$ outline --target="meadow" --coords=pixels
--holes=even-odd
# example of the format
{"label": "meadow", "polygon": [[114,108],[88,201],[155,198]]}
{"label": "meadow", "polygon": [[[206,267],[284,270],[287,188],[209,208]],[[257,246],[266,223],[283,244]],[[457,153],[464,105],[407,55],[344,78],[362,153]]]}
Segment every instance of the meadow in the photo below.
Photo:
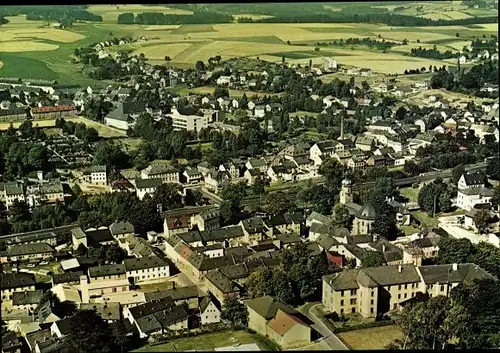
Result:
{"label": "meadow", "polygon": [[[219,55],[224,59],[235,57],[248,57],[281,62],[283,55],[289,63],[307,65],[311,59],[316,64],[320,64],[323,57],[334,57],[341,65],[364,67],[382,74],[401,73],[405,70],[432,66],[453,65],[453,63],[406,56],[411,49],[420,45],[427,48],[435,45],[441,50],[459,50],[469,43],[473,36],[497,34],[497,24],[438,27],[393,27],[375,24],[343,23],[288,23],[284,24],[266,23],[237,23],[219,24],[155,26],[147,25],[120,25],[116,23],[119,13],[156,11],[168,14],[191,14],[187,11],[160,6],[126,5],[92,5],[88,10],[103,17],[103,23],[76,23],[70,29],[56,29],[48,27],[37,21],[27,21],[24,16],[8,17],[10,23],[0,26],[0,76],[49,79],[54,79],[60,82],[103,87],[111,82],[97,81],[87,77],[81,65],[72,63],[74,49],[116,37],[128,36],[154,38],[158,39],[111,47],[111,51],[129,50],[136,54],[144,53],[151,64],[163,65],[165,56],[171,56],[170,66],[193,67],[197,60],[207,61],[211,57]],[[419,2],[405,5],[403,10],[400,6],[372,4],[373,8],[382,6],[391,11],[399,7],[397,13],[418,16],[445,13],[450,17],[479,16],[487,15],[483,9],[468,9],[456,2]],[[378,40],[390,40],[400,44],[384,52],[364,46],[323,46],[315,50],[317,41],[330,43],[334,40],[367,37]],[[249,13],[235,16],[260,18],[264,15]],[[334,11],[349,5],[340,3],[334,7],[324,9]],[[402,45],[404,38],[408,41],[408,45]],[[423,6],[418,12],[416,6]]]}

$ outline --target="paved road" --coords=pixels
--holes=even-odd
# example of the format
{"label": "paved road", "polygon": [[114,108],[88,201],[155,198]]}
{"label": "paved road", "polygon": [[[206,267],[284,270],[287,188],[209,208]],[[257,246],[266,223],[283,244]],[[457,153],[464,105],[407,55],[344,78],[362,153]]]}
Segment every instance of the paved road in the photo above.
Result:
{"label": "paved road", "polygon": [[331,330],[323,323],[321,319],[314,314],[314,308],[318,307],[322,303],[307,303],[298,310],[314,322],[313,328],[314,328],[324,337],[323,340],[328,346],[331,350],[349,350]]}

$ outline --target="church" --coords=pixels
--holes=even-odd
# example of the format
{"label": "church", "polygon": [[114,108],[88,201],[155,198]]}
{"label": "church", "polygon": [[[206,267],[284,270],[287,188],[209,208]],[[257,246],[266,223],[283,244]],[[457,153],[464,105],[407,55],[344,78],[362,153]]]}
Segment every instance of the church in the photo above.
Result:
{"label": "church", "polygon": [[344,179],[342,182],[340,193],[340,203],[343,204],[354,217],[351,235],[369,235],[372,228],[376,218],[376,212],[374,206],[369,202],[367,202],[362,206],[356,203],[354,203],[353,198],[352,185],[350,180]]}

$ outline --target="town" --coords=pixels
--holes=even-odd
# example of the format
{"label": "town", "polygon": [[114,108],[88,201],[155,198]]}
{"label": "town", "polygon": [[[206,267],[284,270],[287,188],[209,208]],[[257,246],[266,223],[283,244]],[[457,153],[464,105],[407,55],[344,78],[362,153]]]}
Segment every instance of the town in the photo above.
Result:
{"label": "town", "polygon": [[[285,51],[280,62],[243,56],[201,58],[191,67],[176,67],[167,51],[163,65],[151,64],[147,54],[120,50],[128,45],[159,41],[152,35],[114,37],[72,49],[72,65],[83,65],[85,75],[103,84],[80,85],[54,80],[0,77],[0,171],[0,235],[2,352],[111,352],[263,350],[309,350],[498,348],[500,269],[500,197],[498,37],[471,39],[458,54],[414,47],[409,56],[446,55],[447,62],[383,76],[370,68],[343,64],[343,56],[325,55],[318,59],[301,58],[301,64]],[[389,48],[398,43],[373,39],[350,40],[347,45],[367,42]],[[67,23],[59,20],[50,26],[61,31]],[[316,42],[315,52],[331,44]]]}

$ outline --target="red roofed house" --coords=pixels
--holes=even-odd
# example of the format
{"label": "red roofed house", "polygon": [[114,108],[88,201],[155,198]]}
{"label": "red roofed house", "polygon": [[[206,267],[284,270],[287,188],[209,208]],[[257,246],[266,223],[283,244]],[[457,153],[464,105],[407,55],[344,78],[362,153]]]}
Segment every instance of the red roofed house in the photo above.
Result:
{"label": "red roofed house", "polygon": [[66,116],[76,115],[77,113],[76,107],[73,105],[60,105],[56,106],[51,106],[35,107],[31,109],[31,114],[34,119],[56,118]]}
{"label": "red roofed house", "polygon": [[189,231],[191,226],[190,217],[182,215],[180,216],[176,216],[166,217],[164,221],[164,235],[168,237],[169,236],[175,234],[180,234]]}
{"label": "red roofed house", "polygon": [[336,265],[341,268],[345,267],[344,266],[344,262],[345,262],[344,256],[334,251],[327,251],[326,254],[327,257],[330,262]]}
{"label": "red roofed house", "polygon": [[273,340],[285,349],[309,344],[318,337],[318,333],[310,327],[312,323],[309,319],[293,308],[286,304],[282,303],[270,296],[264,296],[258,298],[247,300],[246,305],[249,313],[248,320],[248,327],[256,332]]}

